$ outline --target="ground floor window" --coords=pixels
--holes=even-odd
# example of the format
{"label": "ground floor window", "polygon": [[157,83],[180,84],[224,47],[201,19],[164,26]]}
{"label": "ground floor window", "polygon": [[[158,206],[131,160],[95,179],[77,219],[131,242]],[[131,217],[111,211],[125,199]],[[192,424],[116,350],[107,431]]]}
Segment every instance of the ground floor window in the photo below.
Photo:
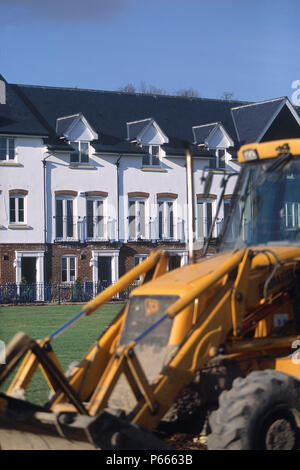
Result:
{"label": "ground floor window", "polygon": [[[146,259],[147,259],[149,255],[147,254],[136,254],[138,255],[134,255],[134,267],[138,266],[140,264]],[[136,282],[138,286],[139,281],[141,281],[143,277],[143,275],[142,275],[138,278],[140,279]]]}
{"label": "ground floor window", "polygon": [[62,256],[61,261],[61,281],[65,283],[71,283],[75,282],[76,276],[76,257],[74,256]]}
{"label": "ground floor window", "polygon": [[137,254],[139,255],[134,255],[134,266],[136,266],[141,263],[147,258],[148,258],[149,255],[147,254]]}

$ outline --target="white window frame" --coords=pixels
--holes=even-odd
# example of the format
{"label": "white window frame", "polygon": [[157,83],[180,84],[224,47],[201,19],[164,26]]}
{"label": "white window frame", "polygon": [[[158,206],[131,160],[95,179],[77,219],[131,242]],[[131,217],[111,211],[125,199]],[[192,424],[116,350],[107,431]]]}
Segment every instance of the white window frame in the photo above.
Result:
{"label": "white window frame", "polygon": [[[101,196],[88,196],[86,199],[86,239],[89,240],[107,240],[108,238],[108,234],[107,201],[107,197]],[[103,213],[102,218],[103,216],[103,236],[99,236],[95,235],[95,225],[94,220],[97,216],[98,217],[95,213],[96,203],[98,202],[102,202]],[[93,237],[88,237],[88,202],[93,202]]]}
{"label": "white window frame", "polygon": [[[77,274],[77,257],[74,255],[69,254],[71,255],[65,255],[61,256],[61,264],[60,268],[61,282],[63,284],[73,284],[76,282]],[[66,266],[67,280],[63,282],[63,262],[64,258],[66,261]],[[74,280],[71,280],[71,273],[70,260],[74,258]]]}
{"label": "white window frame", "polygon": [[[66,196],[60,195],[62,196],[56,196],[55,199],[55,220],[57,225],[57,216],[58,217],[56,209],[57,209],[56,204],[58,200],[59,200],[63,201],[62,206],[62,222],[63,232],[62,236],[58,237],[57,234],[57,226],[56,224],[55,227],[55,239],[58,240],[76,240],[77,238],[77,228],[75,212],[75,198],[71,196],[65,195]],[[68,224],[67,205],[67,201],[72,201],[72,210],[73,234],[72,236],[68,236]]]}
{"label": "white window frame", "polygon": [[[74,144],[78,144],[78,151],[70,152],[70,164],[87,164],[89,163],[90,155],[90,142],[85,140],[77,140],[75,141],[69,141],[70,145]],[[87,146],[87,154],[88,158],[87,161],[83,161],[82,159],[82,155],[86,155],[82,152],[81,148],[82,144],[88,145]],[[78,153],[78,160],[76,161],[72,161],[72,154],[75,155],[73,154]]]}
{"label": "white window frame", "polygon": [[[146,259],[149,257],[149,254],[138,254],[134,255],[134,267],[138,266],[140,264]],[[142,275],[144,274],[140,275],[138,280],[133,283],[135,285],[139,285],[139,284],[142,279],[144,275]]]}
{"label": "white window frame", "polygon": [[[27,223],[27,198],[25,195],[21,194],[14,194],[9,196],[9,225],[26,225]],[[15,199],[15,221],[11,221],[11,216],[10,212],[11,212],[10,206],[11,202],[10,203],[11,199]],[[19,220],[19,200],[22,199],[23,201],[23,210],[24,220],[22,221]]]}
{"label": "white window frame", "polygon": [[[161,146],[156,144],[154,145],[155,144],[146,146],[144,146],[148,148],[148,154],[142,157],[144,158],[148,156],[149,158],[149,163],[143,163],[143,167],[152,167],[157,168],[161,167]],[[157,156],[156,156],[158,160],[158,164],[153,164],[153,147],[157,147],[158,148],[158,152]]]}
{"label": "white window frame", "polygon": [[[196,220],[197,236],[197,240],[201,240],[201,241],[207,238],[209,231],[207,223],[208,214],[207,207],[207,203],[211,203],[211,222],[212,224],[214,219],[215,209],[216,199],[212,198],[205,198],[199,197],[201,198],[197,198],[196,205],[197,203]],[[201,203],[203,208],[202,225],[202,230],[200,230],[200,221],[199,219],[198,204]],[[213,230],[213,236],[215,236],[216,227],[214,227]]]}
{"label": "white window frame", "polygon": [[[163,240],[177,240],[177,224],[178,220],[177,215],[177,208],[176,199],[163,197],[157,199],[157,216],[158,224],[157,231],[158,239]],[[173,235],[171,238],[171,232],[170,228],[171,228],[170,222],[168,222],[168,214],[167,205],[172,202],[173,214]],[[163,208],[162,215],[163,213],[162,226],[162,237],[160,237],[159,228],[159,206],[162,202]],[[167,227],[167,232],[166,230]]]}
{"label": "white window frame", "polygon": [[140,264],[146,259],[149,257],[149,254],[138,254],[134,255],[134,267],[138,266]]}
{"label": "white window frame", "polygon": [[[16,157],[16,149],[15,138],[10,137],[6,136],[0,136],[0,141],[2,140],[6,140],[6,153],[5,157],[7,158],[1,159],[0,157],[0,162],[8,161],[15,161]],[[9,144],[11,140],[13,143],[13,153],[14,157],[12,158],[11,159],[9,154],[10,152]]]}
{"label": "white window frame", "polygon": [[[212,149],[215,153],[214,157],[215,165],[211,165],[212,160],[210,158],[210,168],[213,169],[220,169],[225,170],[226,166],[226,149],[219,148],[221,149]],[[224,162],[222,166],[220,166],[220,162],[223,157],[223,159],[222,161]],[[220,152],[224,152],[224,156],[223,154],[221,157]]]}
{"label": "white window frame", "polygon": [[298,202],[292,202],[289,201],[285,203],[285,224],[284,228],[287,230],[293,230],[300,227],[300,203]]}
{"label": "white window frame", "polygon": [[[144,240],[149,238],[149,224],[147,224],[149,208],[148,207],[148,198],[144,197],[128,197],[128,240],[140,240],[138,239]],[[135,221],[135,233],[134,237],[130,237],[130,218],[131,216],[129,210],[130,202],[134,202],[135,210],[135,216],[134,214]],[[144,202],[144,235],[141,234],[141,229],[140,206],[140,202]]]}

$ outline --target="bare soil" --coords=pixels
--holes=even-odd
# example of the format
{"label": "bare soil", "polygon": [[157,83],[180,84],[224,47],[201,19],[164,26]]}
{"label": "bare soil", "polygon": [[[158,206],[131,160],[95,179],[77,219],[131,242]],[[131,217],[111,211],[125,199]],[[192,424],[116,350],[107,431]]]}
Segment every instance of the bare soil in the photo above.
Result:
{"label": "bare soil", "polygon": [[176,433],[174,434],[168,438],[164,439],[164,441],[170,444],[174,449],[179,450],[207,450],[207,448],[205,444],[200,442],[194,435],[183,433]]}

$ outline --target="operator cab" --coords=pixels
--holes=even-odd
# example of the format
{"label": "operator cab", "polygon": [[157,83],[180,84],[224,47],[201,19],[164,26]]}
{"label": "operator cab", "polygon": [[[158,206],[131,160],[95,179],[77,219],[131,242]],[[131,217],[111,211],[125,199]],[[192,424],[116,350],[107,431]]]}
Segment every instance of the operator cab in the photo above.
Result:
{"label": "operator cab", "polygon": [[248,145],[241,148],[239,152],[239,161],[241,165],[241,171],[236,186],[231,208],[219,240],[218,251],[223,251],[239,249],[249,246],[268,245],[287,246],[300,244],[300,140],[295,138],[290,140]]}

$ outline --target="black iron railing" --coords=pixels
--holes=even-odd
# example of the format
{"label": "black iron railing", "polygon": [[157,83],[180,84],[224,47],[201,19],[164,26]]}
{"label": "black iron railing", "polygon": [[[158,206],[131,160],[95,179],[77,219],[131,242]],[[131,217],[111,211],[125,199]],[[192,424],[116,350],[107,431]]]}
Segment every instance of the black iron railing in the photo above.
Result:
{"label": "black iron railing", "polygon": [[[93,282],[85,281],[87,282],[63,283],[50,283],[20,284],[12,283],[0,284],[0,304],[12,304],[14,305],[28,303],[35,303],[39,302],[60,304],[63,303],[86,302],[92,299],[111,284],[106,281]],[[128,299],[131,292],[138,284],[138,282],[136,282],[126,288],[115,296],[111,301],[124,301]]]}

